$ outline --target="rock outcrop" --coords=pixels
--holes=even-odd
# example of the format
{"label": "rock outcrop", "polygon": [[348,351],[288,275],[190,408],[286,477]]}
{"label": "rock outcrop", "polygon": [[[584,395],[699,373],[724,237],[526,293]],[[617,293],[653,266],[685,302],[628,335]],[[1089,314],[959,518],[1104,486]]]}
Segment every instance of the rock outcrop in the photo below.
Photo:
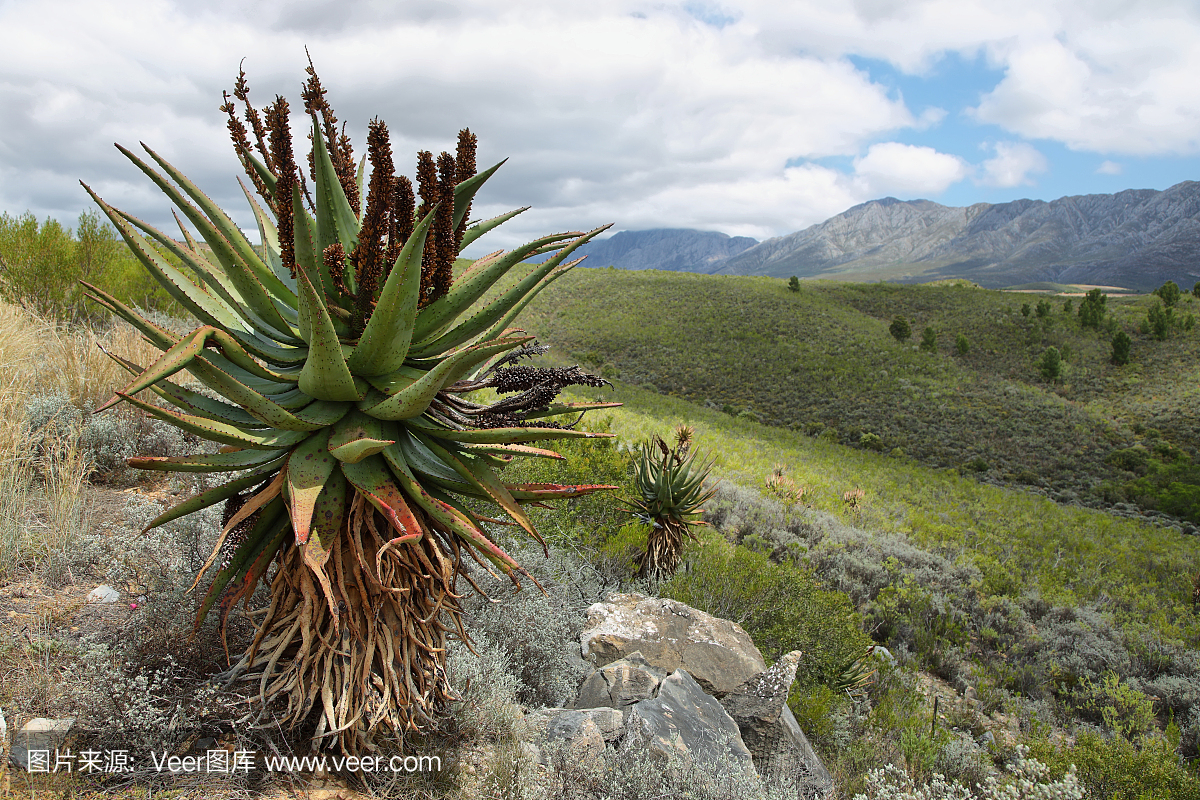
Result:
{"label": "rock outcrop", "polygon": [[581,635],[581,652],[596,668],[584,679],[572,709],[539,709],[526,718],[540,738],[565,748],[570,759],[586,762],[603,757],[605,745],[698,766],[715,775],[736,774],[754,781],[761,777],[796,788],[798,798],[825,797],[834,791],[832,779],[785,703],[802,657],[799,652],[789,653],[769,669],[748,635],[739,626],[674,601],[635,595],[615,594],[588,609],[588,619]]}
{"label": "rock outcrop", "polygon": [[668,673],[683,668],[709,693],[719,698],[766,668],[763,658],[746,632],[735,623],[715,617],[670,599],[650,598],[635,594],[613,594],[604,602],[595,604],[588,609],[588,618],[581,634],[581,648],[584,658],[599,667],[639,651],[646,661]]}

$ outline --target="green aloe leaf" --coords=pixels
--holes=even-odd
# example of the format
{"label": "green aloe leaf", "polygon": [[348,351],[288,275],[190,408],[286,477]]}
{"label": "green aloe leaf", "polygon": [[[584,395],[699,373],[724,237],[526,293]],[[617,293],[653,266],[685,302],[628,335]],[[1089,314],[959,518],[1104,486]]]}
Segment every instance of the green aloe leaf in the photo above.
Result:
{"label": "green aloe leaf", "polygon": [[307,325],[310,332],[309,353],[299,377],[298,388],[317,399],[342,401],[359,400],[365,395],[365,389],[361,395],[344,356],[342,347],[328,312],[308,276],[303,270],[297,270],[297,280],[300,291],[300,312],[302,318],[307,318]]}
{"label": "green aloe leaf", "polygon": [[318,499],[336,465],[336,461],[327,448],[331,430],[327,429],[310,437],[296,447],[289,458],[286,475],[291,523],[296,543],[302,545],[308,540]]}
{"label": "green aloe leaf", "polygon": [[386,429],[381,421],[356,410],[349,413],[334,426],[328,444],[328,450],[337,460],[347,463],[357,463],[380,452],[386,447],[395,443],[395,433]]}
{"label": "green aloe leaf", "polygon": [[354,374],[366,377],[383,375],[394,372],[402,366],[409,350],[419,296],[422,254],[427,234],[437,209],[436,205],[416,227],[403,247],[379,296],[376,307],[362,333],[352,355],[346,362]]}
{"label": "green aloe leaf", "polygon": [[526,206],[489,219],[478,222],[466,229],[460,248],[460,252],[466,249],[469,245],[482,236],[507,221],[522,213],[531,207]]}
{"label": "green aloe leaf", "polygon": [[446,357],[440,364],[411,385],[395,394],[369,406],[359,405],[367,414],[384,420],[400,420],[417,416],[425,412],[438,391],[455,380],[468,370],[495,354],[509,350],[531,341],[531,337],[514,337],[471,346]]}
{"label": "green aloe leaf", "polygon": [[339,181],[315,114],[313,118],[313,147],[316,189],[317,244],[321,253],[330,245],[340,242],[347,254],[354,251],[360,228],[360,222],[352,209]]}
{"label": "green aloe leaf", "polygon": [[168,457],[143,456],[128,459],[128,466],[139,469],[175,472],[212,472],[235,471],[262,466],[285,457],[288,451],[284,449],[268,450],[259,450],[255,449],[211,454],[196,454]]}
{"label": "green aloe leaf", "polygon": [[228,499],[246,489],[262,483],[264,475],[269,475],[279,468],[274,461],[267,465],[257,468],[246,475],[204,492],[176,505],[151,521],[142,531],[143,533],[179,518]]}
{"label": "green aloe leaf", "polygon": [[480,267],[473,265],[470,271],[455,281],[448,292],[421,310],[418,315],[413,333],[413,341],[422,343],[440,332],[466,310],[511,269],[545,243],[569,239],[581,235],[577,231],[544,237],[484,263],[484,258],[476,262]]}
{"label": "green aloe leaf", "polygon": [[[294,306],[296,297],[270,270],[254,250],[253,246],[229,216],[178,170],[142,142],[142,146],[176,184],[182,188],[200,208],[204,215],[201,219],[205,224],[193,221],[233,280],[242,287],[241,273],[253,280],[245,286],[255,288],[254,296],[247,294],[246,299],[256,304],[259,297],[267,297],[267,293]],[[177,201],[178,194],[169,183],[165,186],[153,175],[149,175],[186,214],[188,209]],[[154,170],[149,170],[129,151],[119,148],[148,174]],[[209,228],[215,235],[213,242],[206,234]],[[262,309],[269,314],[275,310],[268,305]],[[271,322],[278,320],[265,316]]]}
{"label": "green aloe leaf", "polygon": [[261,434],[254,431],[249,431],[233,426],[194,416],[179,414],[142,401],[131,395],[119,395],[125,400],[155,417],[206,440],[246,448],[264,450],[275,450],[292,446],[307,438],[307,433],[292,431],[269,431]]}
{"label": "green aloe leaf", "polygon": [[482,186],[508,159],[505,159],[493,166],[457,184],[453,189],[454,201],[453,226],[456,230],[462,222],[475,195]]}

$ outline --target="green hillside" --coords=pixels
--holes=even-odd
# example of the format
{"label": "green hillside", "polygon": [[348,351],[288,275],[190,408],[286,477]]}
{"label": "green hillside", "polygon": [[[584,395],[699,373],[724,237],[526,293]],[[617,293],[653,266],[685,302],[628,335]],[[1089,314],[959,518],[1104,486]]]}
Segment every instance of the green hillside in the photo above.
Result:
{"label": "green hillside", "polygon": [[[585,363],[631,384],[842,443],[890,452],[897,448],[925,464],[975,473],[984,480],[1038,487],[1060,501],[1110,507],[1122,502],[1200,522],[1200,477],[1190,464],[1200,448],[1200,427],[1192,410],[1200,384],[1200,331],[1184,330],[1186,317],[1200,305],[1186,294],[1175,311],[1176,325],[1164,341],[1136,332],[1157,297],[1109,298],[1100,328],[1082,327],[1077,312],[1081,299],[1010,293],[968,287],[804,282],[796,293],[778,279],[659,272],[578,269],[552,285],[525,311],[520,322],[554,345],[557,358]],[[1120,329],[1132,335],[1131,360],[1126,366],[1113,366],[1111,338]],[[1046,380],[1039,367],[1040,356],[1051,346],[1064,356],[1060,379]],[[909,319],[913,338],[901,344],[888,333],[896,315]],[[937,335],[931,352],[918,347],[926,327]]]}

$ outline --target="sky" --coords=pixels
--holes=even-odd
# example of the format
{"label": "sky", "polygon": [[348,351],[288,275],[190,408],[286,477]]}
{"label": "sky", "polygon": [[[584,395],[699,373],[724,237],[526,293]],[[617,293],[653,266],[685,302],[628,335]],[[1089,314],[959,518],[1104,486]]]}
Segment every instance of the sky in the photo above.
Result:
{"label": "sky", "polygon": [[89,204],[81,179],[113,205],[173,232],[169,203],[112,144],[148,145],[182,170],[247,229],[255,225],[235,178],[240,172],[218,107],[243,63],[256,106],[283,93],[298,110],[308,51],[359,154],[365,150],[366,123],[375,115],[388,122],[397,168],[412,176],[418,149],[451,150],[460,127],[478,134],[480,166],[509,159],[478,196],[476,219],[528,205],[533,208],[480,241],[477,251],[507,248],[551,232],[593,229],[697,228],[762,239],[797,231],[875,197],[923,198],[954,206],[1170,186],[1200,174],[1200,3],[1135,0],[747,0],[736,2],[605,0],[334,1],[0,0],[0,212],[52,217],[70,225]]}

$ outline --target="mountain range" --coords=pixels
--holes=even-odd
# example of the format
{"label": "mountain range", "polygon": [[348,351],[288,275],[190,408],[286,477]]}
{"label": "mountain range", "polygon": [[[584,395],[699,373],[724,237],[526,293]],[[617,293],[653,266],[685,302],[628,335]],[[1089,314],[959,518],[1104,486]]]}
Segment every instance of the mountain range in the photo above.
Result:
{"label": "mountain range", "polygon": [[687,229],[625,231],[581,248],[589,257],[588,266],[614,266],[625,269],[682,270],[705,273],[875,281],[923,282],[962,277],[991,289],[1036,282],[1117,286],[1142,291],[1153,289],[1170,279],[1189,290],[1200,276],[1200,182],[1186,181],[1164,190],[1128,190],[1117,193],[1064,197],[1053,201],[1019,200],[1006,203],[950,207],[926,200],[901,201],[890,197],[866,202],[804,230],[758,242],[751,238]]}

